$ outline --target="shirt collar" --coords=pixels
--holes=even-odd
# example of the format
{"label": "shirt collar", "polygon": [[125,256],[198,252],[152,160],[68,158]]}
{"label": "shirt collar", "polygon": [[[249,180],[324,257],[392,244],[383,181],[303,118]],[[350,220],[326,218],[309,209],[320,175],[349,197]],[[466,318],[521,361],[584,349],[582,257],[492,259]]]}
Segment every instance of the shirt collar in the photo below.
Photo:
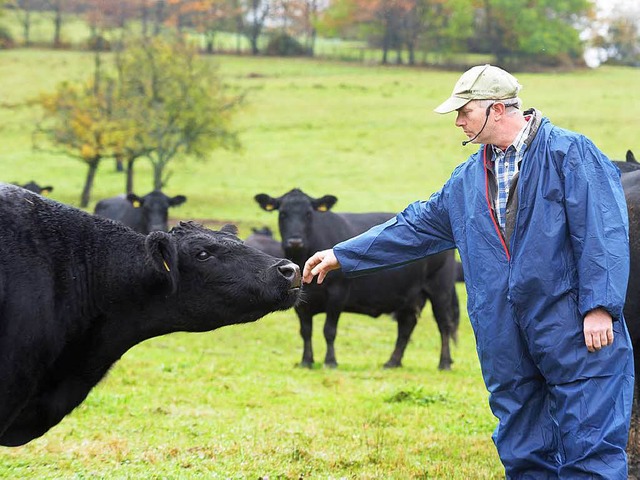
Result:
{"label": "shirt collar", "polygon": [[498,147],[492,144],[493,152],[494,154],[492,158],[496,158],[496,156],[504,154],[509,148],[513,147],[517,155],[521,155],[527,147],[526,140],[528,139],[529,133],[531,126],[531,122],[527,121],[526,123],[517,135],[512,144],[508,147],[504,151]]}

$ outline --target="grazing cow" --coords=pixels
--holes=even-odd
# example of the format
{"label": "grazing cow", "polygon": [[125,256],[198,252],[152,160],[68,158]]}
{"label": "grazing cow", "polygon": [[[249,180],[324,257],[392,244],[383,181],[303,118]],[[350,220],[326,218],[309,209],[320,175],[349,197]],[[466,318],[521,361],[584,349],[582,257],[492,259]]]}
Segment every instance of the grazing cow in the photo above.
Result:
{"label": "grazing cow", "polygon": [[640,170],[621,174],[622,182],[627,204],[629,219],[630,261],[630,273],[624,309],[624,314],[634,350],[634,362],[636,374],[636,384],[640,386]]}
{"label": "grazing cow", "polygon": [[[449,250],[397,268],[385,270],[356,278],[346,278],[339,270],[330,273],[321,285],[314,283],[304,286],[303,301],[296,306],[304,345],[301,365],[311,367],[314,361],[311,341],[313,316],[318,313],[325,312],[324,334],[327,346],[324,364],[328,367],[337,367],[334,345],[339,317],[342,311],[358,313],[376,317],[384,313],[393,315],[397,323],[397,338],[394,351],[384,367],[401,367],[405,349],[427,299],[431,300],[433,312],[441,335],[440,369],[447,370],[451,368],[450,339],[455,341],[459,320],[459,307],[455,287],[456,272],[454,250]],[[360,233],[394,216],[390,213],[334,213],[329,211],[338,199],[334,196],[328,195],[314,199],[297,188],[278,198],[263,193],[255,196],[257,203],[267,211],[279,210],[279,227],[285,255],[301,267],[314,252],[332,247],[337,243]]]}
{"label": "grazing cow", "polygon": [[640,170],[640,163],[636,160],[634,155],[631,150],[628,150],[624,161],[620,160],[614,160],[613,163],[618,166],[618,167],[622,173],[630,172]]}
{"label": "grazing cow", "polygon": [[227,226],[218,231],[212,231],[192,222],[181,223],[169,232],[156,231],[145,236],[117,223],[50,200],[12,185],[0,185],[0,386],[0,446],[18,446],[44,434],[83,401],[90,391],[125,352],[143,340],[177,331],[204,332],[232,324],[252,322],[271,312],[292,307],[298,299],[301,283],[299,267],[287,260],[278,259],[245,245],[235,234],[235,227]]}
{"label": "grazing cow", "polygon": [[147,234],[153,231],[168,231],[168,211],[170,207],[181,205],[187,198],[183,195],[169,197],[160,191],[155,190],[142,197],[131,193],[101,200],[95,205],[94,214],[120,222],[140,233]]}
{"label": "grazing cow", "polygon": [[45,195],[49,194],[54,189],[53,186],[41,186],[35,182],[31,181],[27,183],[22,185],[17,185],[30,191],[38,194]]}
{"label": "grazing cow", "polygon": [[245,244],[256,248],[275,257],[284,258],[285,254],[283,249],[281,243],[274,238],[272,230],[268,227],[263,227],[259,229],[255,227],[251,229],[253,233],[245,240]]}

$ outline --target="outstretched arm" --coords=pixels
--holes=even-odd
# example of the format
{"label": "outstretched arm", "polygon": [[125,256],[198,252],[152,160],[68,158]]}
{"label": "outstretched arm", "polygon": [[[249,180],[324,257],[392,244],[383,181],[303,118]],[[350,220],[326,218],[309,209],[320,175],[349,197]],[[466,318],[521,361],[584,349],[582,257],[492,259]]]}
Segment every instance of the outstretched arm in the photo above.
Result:
{"label": "outstretched arm", "polygon": [[310,283],[315,276],[318,275],[317,283],[321,284],[328,273],[332,270],[339,269],[340,265],[332,249],[317,252],[305,262],[303,270],[303,281],[306,283]]}

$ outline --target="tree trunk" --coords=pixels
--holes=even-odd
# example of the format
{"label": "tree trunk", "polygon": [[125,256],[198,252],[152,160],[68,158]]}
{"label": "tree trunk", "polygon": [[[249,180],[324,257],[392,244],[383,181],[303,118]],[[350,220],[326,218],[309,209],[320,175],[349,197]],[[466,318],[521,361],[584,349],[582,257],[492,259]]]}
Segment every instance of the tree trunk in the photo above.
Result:
{"label": "tree trunk", "polygon": [[27,1],[25,5],[26,10],[23,25],[23,34],[24,44],[29,47],[31,43],[30,38],[30,7],[28,2]]}
{"label": "tree trunk", "polygon": [[415,66],[415,46],[413,41],[407,43],[408,57],[408,61],[409,65],[414,66]]}
{"label": "tree trunk", "polygon": [[214,45],[215,33],[210,32],[206,32],[206,53],[209,54],[213,54],[214,52]]}
{"label": "tree trunk", "polygon": [[88,207],[90,201],[91,193],[95,177],[100,160],[99,156],[91,159],[87,161],[88,166],[88,170],[86,178],[84,187],[82,193],[80,203],[80,207],[84,208]]}
{"label": "tree trunk", "polygon": [[134,166],[135,158],[131,158],[127,160],[126,179],[126,187],[125,189],[127,194],[134,192],[133,183],[134,185],[134,172],[133,168]]}
{"label": "tree trunk", "polygon": [[62,15],[62,8],[60,4],[56,5],[54,20],[54,34],[53,43],[55,49],[61,46],[61,37]]}
{"label": "tree trunk", "polygon": [[153,190],[162,190],[163,185],[163,181],[162,176],[163,176],[164,164],[161,162],[153,162]]}
{"label": "tree trunk", "polygon": [[149,8],[147,4],[147,0],[143,1],[141,16],[142,16],[142,34],[143,38],[147,38],[148,36],[149,25],[148,27],[149,20]]}

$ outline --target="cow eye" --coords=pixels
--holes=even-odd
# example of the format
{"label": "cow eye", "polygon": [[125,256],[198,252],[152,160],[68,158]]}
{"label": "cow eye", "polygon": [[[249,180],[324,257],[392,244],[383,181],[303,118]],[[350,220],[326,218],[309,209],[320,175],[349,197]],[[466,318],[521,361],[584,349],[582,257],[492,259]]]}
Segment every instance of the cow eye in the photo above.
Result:
{"label": "cow eye", "polygon": [[197,253],[196,258],[199,260],[203,261],[208,259],[211,255],[210,253],[205,250],[204,250]]}

